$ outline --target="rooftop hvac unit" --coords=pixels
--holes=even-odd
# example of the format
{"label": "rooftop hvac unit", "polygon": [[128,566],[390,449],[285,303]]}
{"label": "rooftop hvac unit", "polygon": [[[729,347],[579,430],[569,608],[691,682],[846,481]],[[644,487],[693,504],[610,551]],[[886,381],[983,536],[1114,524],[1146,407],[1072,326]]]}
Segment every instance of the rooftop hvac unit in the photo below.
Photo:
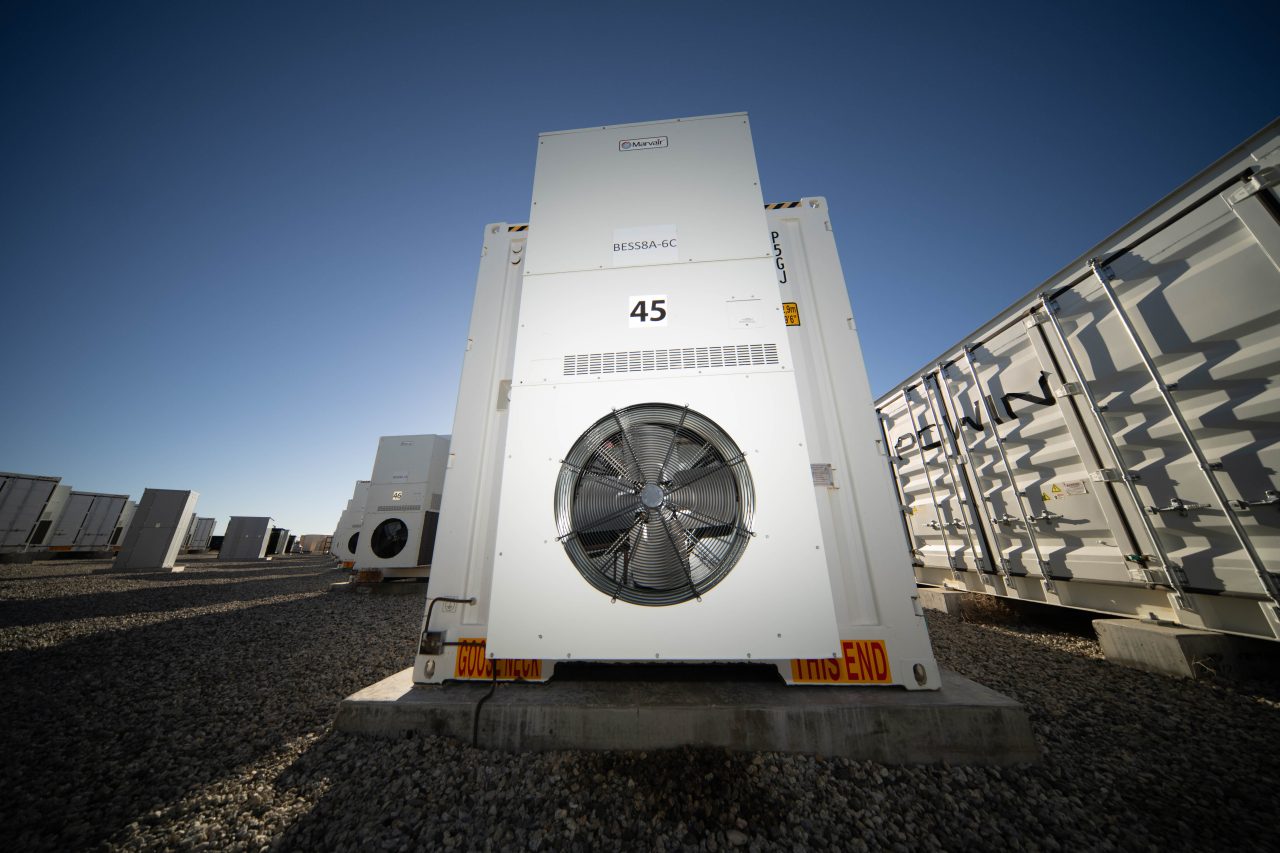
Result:
{"label": "rooftop hvac unit", "polygon": [[120,550],[124,535],[127,530],[138,507],[138,503],[129,499],[125,504],[110,539],[109,544],[116,551]]}
{"label": "rooftop hvac unit", "polygon": [[29,548],[38,548],[47,545],[54,526],[66,505],[72,490],[71,486],[59,484],[54,489],[47,501],[37,523],[32,529],[28,542]]}
{"label": "rooftop hvac unit", "polygon": [[48,550],[70,552],[75,551],[88,552],[103,551],[107,549],[121,513],[128,500],[127,495],[93,493],[72,491],[69,496],[48,540]]}
{"label": "rooftop hvac unit", "polygon": [[191,552],[203,552],[208,550],[213,531],[216,524],[216,518],[198,517],[192,526],[192,531],[188,539],[187,550]]}
{"label": "rooftop hvac unit", "polygon": [[814,273],[813,310],[839,313],[800,335],[790,325],[795,299],[783,286],[763,209],[746,115],[733,115],[550,134],[540,137],[531,224],[488,228],[454,426],[455,446],[431,592],[440,606],[429,607],[414,673],[420,683],[472,678],[548,678],[555,661],[769,661],[792,683],[892,683],[937,688],[937,671],[897,542],[899,523],[873,506],[891,487],[876,454],[878,433],[843,284],[824,214],[811,237],[830,250]]}
{"label": "rooftop hvac unit", "polygon": [[0,553],[24,550],[48,503],[60,478],[0,472]]}
{"label": "rooftop hvac unit", "polygon": [[354,564],[369,489],[370,481],[356,481],[353,497],[349,500],[331,540],[331,551],[339,560],[345,568],[352,568]]}
{"label": "rooftop hvac unit", "polygon": [[263,559],[266,555],[272,519],[268,517],[246,517],[232,516],[229,521],[219,553],[219,561],[250,561]]}
{"label": "rooftop hvac unit", "polygon": [[415,435],[411,436],[383,436],[380,440],[355,551],[354,568],[359,571],[378,570],[384,578],[424,578],[429,575],[448,458],[450,437],[437,435]]}
{"label": "rooftop hvac unit", "polygon": [[192,491],[153,489],[146,489],[129,524],[113,566],[117,570],[155,569],[168,570],[173,568],[189,516],[198,501],[199,493]]}

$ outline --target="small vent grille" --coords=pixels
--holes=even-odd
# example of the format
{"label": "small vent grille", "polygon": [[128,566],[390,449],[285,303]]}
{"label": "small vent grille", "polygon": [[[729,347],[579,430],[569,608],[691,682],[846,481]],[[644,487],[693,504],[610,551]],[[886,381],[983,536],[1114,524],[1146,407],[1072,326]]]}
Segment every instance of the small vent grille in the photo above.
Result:
{"label": "small vent grille", "polygon": [[572,376],[731,367],[778,365],[777,345],[770,343],[695,347],[566,355],[563,360],[563,375]]}
{"label": "small vent grille", "polygon": [[376,512],[393,512],[398,511],[405,512],[422,511],[422,505],[391,504],[393,505],[386,505],[378,506]]}
{"label": "small vent grille", "polygon": [[833,469],[831,464],[827,463],[819,463],[815,464],[811,464],[811,470],[813,485],[823,487],[833,488],[834,484]]}

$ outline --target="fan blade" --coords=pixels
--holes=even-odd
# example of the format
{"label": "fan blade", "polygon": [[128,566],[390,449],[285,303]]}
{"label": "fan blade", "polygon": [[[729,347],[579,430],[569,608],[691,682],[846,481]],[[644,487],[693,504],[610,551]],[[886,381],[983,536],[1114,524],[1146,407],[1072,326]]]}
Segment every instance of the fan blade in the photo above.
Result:
{"label": "fan blade", "polygon": [[631,535],[630,577],[633,586],[664,590],[687,585],[687,576],[683,555],[678,552],[664,527],[660,510],[647,510],[643,524]]}
{"label": "fan blade", "polygon": [[682,487],[673,489],[668,497],[668,503],[673,509],[686,510],[681,519],[685,527],[691,530],[708,527],[727,526],[732,527],[738,515],[739,504],[737,488],[732,472],[726,467],[702,477]]}
{"label": "fan blade", "polygon": [[573,531],[581,533],[626,529],[631,523],[633,515],[641,506],[638,495],[592,480],[584,479],[580,483],[572,506],[571,523]]}
{"label": "fan blade", "polygon": [[673,428],[659,424],[647,423],[640,423],[629,426],[630,447],[635,454],[637,464],[644,483],[654,483],[658,481],[664,459],[674,440],[675,432]]}

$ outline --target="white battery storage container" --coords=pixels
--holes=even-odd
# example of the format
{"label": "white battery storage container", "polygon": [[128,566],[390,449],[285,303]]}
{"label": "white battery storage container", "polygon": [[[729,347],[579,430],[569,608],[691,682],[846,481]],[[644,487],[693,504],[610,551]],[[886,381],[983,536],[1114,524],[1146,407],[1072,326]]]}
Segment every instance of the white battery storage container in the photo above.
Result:
{"label": "white battery storage container", "polygon": [[266,556],[272,521],[271,517],[250,517],[232,516],[229,521],[219,553],[219,561],[248,561],[261,560]]}
{"label": "white battery storage container", "polygon": [[[487,226],[454,429],[457,438],[447,484],[432,592],[415,667],[415,680],[547,678],[558,660],[738,660],[771,662],[790,683],[938,685],[937,671],[903,555],[895,555],[891,487],[877,452],[878,433],[861,358],[823,201],[783,205],[776,224],[763,213],[746,115],[737,114],[542,135],[532,224]],[[792,241],[797,270],[813,270],[813,280],[787,285],[777,279],[779,244]],[[851,384],[846,405],[832,400],[838,382]]]}
{"label": "white battery storage container", "polygon": [[921,582],[1267,639],[1280,639],[1280,278],[1280,122],[1273,123],[877,400],[917,579]]}
{"label": "white battery storage container", "polygon": [[123,537],[122,545],[113,565],[115,570],[142,570],[165,571],[173,569],[190,514],[195,508],[200,494],[193,491],[148,488],[144,492]]}

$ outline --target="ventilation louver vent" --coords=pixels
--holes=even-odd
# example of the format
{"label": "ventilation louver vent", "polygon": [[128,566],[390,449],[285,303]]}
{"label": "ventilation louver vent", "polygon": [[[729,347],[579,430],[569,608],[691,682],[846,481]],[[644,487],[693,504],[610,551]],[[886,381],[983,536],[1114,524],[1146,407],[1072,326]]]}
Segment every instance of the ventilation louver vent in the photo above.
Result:
{"label": "ventilation louver vent", "polygon": [[778,365],[777,344],[742,344],[735,345],[695,347],[566,355],[563,360],[563,375],[569,376],[730,367]]}
{"label": "ventilation louver vent", "polygon": [[717,424],[698,412],[670,404],[648,403],[616,411],[598,421],[576,441],[563,463],[556,486],[555,509],[559,538],[576,568],[593,587],[614,598],[640,605],[673,605],[699,598],[727,576],[748,545],[754,508],[754,492],[750,471],[738,446]]}
{"label": "ventilation louver vent", "polygon": [[375,511],[380,512],[408,512],[421,511],[423,506],[419,505],[390,504],[392,505],[381,505],[377,507]]}

